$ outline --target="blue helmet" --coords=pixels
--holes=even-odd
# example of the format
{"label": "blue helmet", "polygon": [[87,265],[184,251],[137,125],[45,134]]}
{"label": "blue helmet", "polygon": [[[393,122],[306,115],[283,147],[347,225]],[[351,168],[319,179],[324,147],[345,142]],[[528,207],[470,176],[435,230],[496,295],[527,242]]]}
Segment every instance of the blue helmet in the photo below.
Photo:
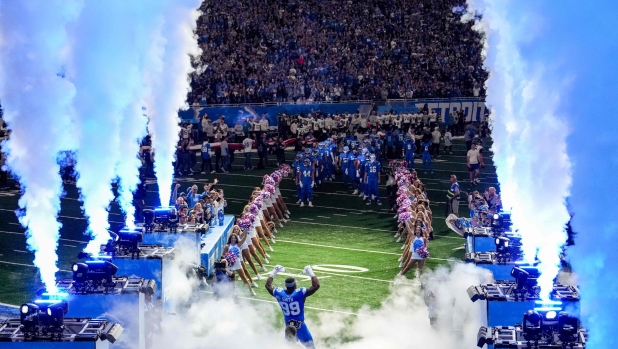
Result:
{"label": "blue helmet", "polygon": [[376,160],[376,156],[375,154],[371,154],[369,157],[370,161],[374,161]]}
{"label": "blue helmet", "polygon": [[367,148],[363,148],[361,152],[362,154],[362,155],[366,156],[369,152]]}
{"label": "blue helmet", "polygon": [[350,152],[349,151],[349,147],[348,146],[344,146],[343,148],[343,152],[346,153]]}
{"label": "blue helmet", "polygon": [[305,148],[305,154],[311,154],[312,152],[312,148]]}
{"label": "blue helmet", "polygon": [[303,162],[305,166],[309,166],[311,163],[310,159],[306,158],[305,158]]}

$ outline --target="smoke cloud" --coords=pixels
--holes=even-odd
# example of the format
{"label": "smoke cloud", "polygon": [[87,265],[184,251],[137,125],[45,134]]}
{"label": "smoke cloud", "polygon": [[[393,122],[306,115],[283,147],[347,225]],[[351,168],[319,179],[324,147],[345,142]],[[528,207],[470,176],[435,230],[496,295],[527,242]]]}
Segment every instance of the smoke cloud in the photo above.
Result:
{"label": "smoke cloud", "polygon": [[5,113],[4,118],[12,132],[10,140],[4,143],[2,149],[8,153],[7,165],[10,170],[19,180],[22,187],[22,195],[19,201],[19,221],[26,229],[28,249],[34,252],[34,263],[39,269],[41,279],[50,293],[55,291],[55,274],[58,270],[56,249],[61,225],[57,220],[62,192],[62,185],[57,157],[60,151],[72,149],[71,138],[71,105],[75,92],[73,85],[62,76],[67,44],[66,25],[77,17],[80,8],[79,1],[42,0],[38,1],[0,1],[0,95]]}
{"label": "smoke cloud", "polygon": [[561,59],[543,45],[548,28],[540,5],[524,6],[514,0],[468,0],[468,14],[462,17],[463,21],[471,20],[477,10],[484,16],[474,28],[485,35],[485,65],[491,74],[486,84],[487,92],[486,102],[492,109],[491,120],[494,158],[504,207],[511,210],[513,225],[521,233],[525,258],[529,261],[540,260],[539,268],[542,274],[539,280],[543,297],[547,298],[560,267],[560,254],[566,239],[565,225],[570,219],[565,202],[571,186],[571,163],[567,154],[567,137],[569,133],[566,110],[561,107],[566,98],[563,92],[570,86],[571,78],[558,68]]}
{"label": "smoke cloud", "polygon": [[194,70],[191,64],[191,56],[199,55],[201,51],[197,43],[194,32],[199,12],[200,0],[168,0],[161,3],[162,17],[158,26],[153,29],[157,36],[155,40],[156,46],[153,51],[154,55],[147,70],[147,76],[152,91],[147,101],[149,121],[148,130],[152,137],[152,144],[155,154],[154,168],[157,176],[159,190],[160,205],[169,205],[174,172],[173,164],[180,129],[178,114],[179,109],[186,108],[186,96],[190,89],[189,74]]}
{"label": "smoke cloud", "polygon": [[[618,171],[614,138],[618,125],[618,106],[609,98],[618,88],[618,68],[615,63],[618,52],[618,30],[613,13],[616,4],[608,0],[587,3],[542,1],[521,3],[511,1],[467,1],[483,9],[484,21],[489,28],[489,49],[486,63],[492,72],[488,100],[492,105],[498,130],[494,130],[494,139],[502,140],[496,147],[494,160],[512,164],[512,175],[527,178],[536,185],[528,194],[528,184],[517,188],[522,202],[535,208],[521,220],[526,220],[553,215],[554,223],[550,225],[540,225],[539,237],[540,257],[547,264],[546,258],[557,255],[556,247],[564,238],[558,239],[558,223],[563,224],[567,218],[558,195],[568,193],[567,181],[572,180],[568,202],[569,208],[574,214],[571,224],[576,233],[574,246],[568,248],[567,255],[576,274],[580,288],[582,322],[589,331],[588,349],[618,347],[614,315],[618,310],[618,295],[611,291],[616,285],[618,258],[614,250],[618,242],[618,225],[610,210],[615,206],[615,175]],[[537,174],[530,179],[520,159],[531,154],[543,154],[545,162],[535,164],[536,169],[545,171],[545,175]],[[531,124],[544,126],[542,133],[532,134],[529,143],[512,143],[516,139],[507,131],[520,129],[523,136]],[[544,107],[559,118],[556,124],[543,113],[518,113],[516,119],[512,119],[508,110],[521,110],[529,104]],[[506,158],[507,143],[520,146]],[[499,177],[501,184],[507,178],[499,166]],[[523,99],[513,97],[514,91],[522,90]],[[573,167],[566,166],[565,148]]]}
{"label": "smoke cloud", "polygon": [[72,60],[68,70],[68,78],[74,82],[77,92],[75,100],[77,135],[79,142],[76,169],[79,174],[77,185],[79,187],[85,215],[88,219],[88,232],[93,238],[85,250],[97,254],[100,245],[108,240],[108,211],[110,202],[115,199],[110,185],[119,178],[119,201],[123,210],[127,215],[127,223],[132,226],[134,209],[132,203],[132,194],[139,180],[138,140],[145,134],[147,120],[142,110],[143,100],[148,92],[144,76],[147,59],[152,40],[150,28],[158,18],[158,13],[151,10],[148,2],[114,1],[86,2],[77,22],[71,27],[72,47]]}
{"label": "smoke cloud", "polygon": [[[476,335],[481,324],[480,308],[474,305],[467,296],[466,289],[472,285],[491,282],[490,272],[471,265],[459,263],[429,272],[423,277],[425,288],[433,294],[431,315],[437,318],[435,327],[430,326],[428,308],[425,294],[418,285],[408,282],[393,286],[391,295],[384,301],[380,309],[372,310],[365,307],[359,311],[357,316],[351,315],[349,309],[338,312],[321,312],[317,318],[310,316],[305,320],[319,348],[409,348],[412,342],[419,346],[446,349],[471,349],[476,347]],[[299,344],[286,342],[283,337],[283,322],[277,315],[281,312],[276,304],[245,297],[245,288],[240,282],[236,283],[236,293],[241,297],[237,299],[223,298],[218,300],[206,292],[191,293],[197,286],[195,280],[187,276],[186,267],[188,260],[174,259],[174,275],[169,276],[173,281],[166,295],[177,301],[176,315],[164,318],[163,336],[155,336],[154,347],[162,349],[172,347],[186,349],[201,348],[205,345],[211,348],[298,348]],[[306,310],[310,314],[316,313]]]}

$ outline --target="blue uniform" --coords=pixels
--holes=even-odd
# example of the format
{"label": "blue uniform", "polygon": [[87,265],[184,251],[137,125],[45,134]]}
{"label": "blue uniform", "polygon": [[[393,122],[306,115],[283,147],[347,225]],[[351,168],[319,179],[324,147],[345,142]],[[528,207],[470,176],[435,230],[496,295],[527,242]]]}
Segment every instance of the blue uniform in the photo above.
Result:
{"label": "blue uniform", "polygon": [[[294,173],[295,176],[298,176],[298,174],[302,165],[302,162],[295,161],[292,165],[292,166]],[[300,181],[297,185],[296,183],[296,191],[298,199],[301,200],[301,194]]]}
{"label": "blue uniform", "polygon": [[348,162],[349,164],[349,159],[348,157],[350,153],[347,154],[342,152],[341,154],[340,152],[341,168],[344,185],[347,185],[349,178],[348,173],[349,167]]}
{"label": "blue uniform", "polygon": [[432,143],[430,142],[422,142],[421,144],[421,148],[423,152],[422,155],[423,166],[423,170],[426,171],[426,166],[428,165],[430,170],[433,172],[431,153],[431,149]]}
{"label": "blue uniform", "polygon": [[301,199],[303,202],[306,198],[310,203],[312,200],[312,190],[311,186],[312,182],[312,177],[313,167],[312,165],[306,166],[303,165],[300,169],[300,174],[302,186],[301,191]]}
{"label": "blue uniform", "polygon": [[401,156],[402,156],[402,150],[404,145],[405,139],[405,134],[402,132],[398,132],[396,138],[396,145],[396,152],[395,157],[398,158]]}
{"label": "blue uniform", "polygon": [[360,176],[356,179],[361,182],[360,183],[359,189],[362,193],[366,195],[366,187],[364,182],[363,184],[364,172],[364,166],[367,160],[364,155],[361,154],[357,156],[357,158],[359,162],[359,172]]}
{"label": "blue uniform", "polygon": [[367,175],[367,180],[366,187],[367,191],[366,194],[368,198],[367,199],[371,202],[371,195],[375,196],[377,201],[380,202],[379,184],[378,175],[381,171],[381,163],[377,161],[367,161],[365,165],[365,172]]}
{"label": "blue uniform", "polygon": [[375,149],[376,160],[380,162],[381,162],[382,158],[383,149],[384,143],[380,138],[377,142]]}
{"label": "blue uniform", "polygon": [[282,311],[286,325],[293,323],[297,330],[297,338],[301,343],[307,347],[313,347],[313,339],[304,321],[304,304],[306,297],[307,289],[303,287],[297,289],[292,292],[292,294],[287,294],[285,289],[278,287],[273,291],[273,295],[276,299]]}
{"label": "blue uniform", "polygon": [[351,180],[353,188],[356,189],[357,187],[356,178],[357,180],[356,173],[356,169],[355,165],[356,157],[353,153],[349,153],[348,156],[348,175]]}
{"label": "blue uniform", "polygon": [[386,145],[388,147],[392,147],[394,142],[394,137],[392,132],[388,131],[385,135]]}
{"label": "blue uniform", "polygon": [[405,155],[405,159],[408,163],[408,168],[415,168],[414,159],[414,153],[416,149],[415,141],[413,140],[409,140],[405,142],[404,147]]}
{"label": "blue uniform", "polygon": [[324,168],[323,171],[322,178],[320,179],[324,180],[329,177],[330,177],[331,173],[331,167],[332,163],[330,160],[329,148],[324,148],[319,150],[320,151],[322,158]]}
{"label": "blue uniform", "polygon": [[318,185],[322,182],[323,170],[322,165],[323,167],[323,158],[321,153],[318,153],[317,155],[312,158],[312,162],[315,166],[315,178]]}

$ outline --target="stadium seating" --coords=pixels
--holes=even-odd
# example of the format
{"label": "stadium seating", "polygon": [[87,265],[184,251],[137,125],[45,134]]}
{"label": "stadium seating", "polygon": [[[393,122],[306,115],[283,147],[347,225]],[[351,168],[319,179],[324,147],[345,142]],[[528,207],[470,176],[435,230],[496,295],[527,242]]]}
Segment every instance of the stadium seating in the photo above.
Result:
{"label": "stadium seating", "polygon": [[279,102],[311,103],[317,101],[368,100],[407,98],[432,98],[484,96],[483,84],[488,74],[482,67],[480,35],[471,29],[472,22],[465,24],[460,21],[461,0],[372,0],[359,2],[348,0],[312,0],[300,2],[279,0],[265,0],[234,1],[204,1],[201,7],[203,14],[198,21],[197,35],[203,54],[194,61],[197,70],[192,76],[192,91],[189,95],[189,103],[212,104]]}

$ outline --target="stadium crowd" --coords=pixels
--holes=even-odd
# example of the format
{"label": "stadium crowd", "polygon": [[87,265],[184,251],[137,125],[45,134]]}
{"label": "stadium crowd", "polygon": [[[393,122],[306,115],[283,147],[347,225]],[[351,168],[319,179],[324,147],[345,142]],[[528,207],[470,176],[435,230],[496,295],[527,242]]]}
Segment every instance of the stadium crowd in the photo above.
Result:
{"label": "stadium crowd", "polygon": [[[454,137],[463,134],[469,155],[478,154],[470,158],[469,168],[475,168],[470,180],[475,184],[478,180],[478,167],[484,167],[482,159],[482,146],[489,134],[487,123],[483,122],[478,126],[464,123],[466,116],[461,110],[452,114],[453,124],[446,125],[439,114],[426,107],[417,110],[391,111],[385,113],[372,111],[367,116],[356,111],[330,114],[323,113],[319,110],[308,114],[291,115],[279,114],[277,126],[272,126],[266,115],[239,118],[234,125],[227,124],[223,115],[214,121],[205,113],[198,124],[185,123],[181,124],[177,154],[176,175],[186,175],[196,172],[227,172],[232,170],[236,152],[242,152],[244,159],[244,170],[254,169],[251,160],[255,149],[259,158],[258,169],[270,166],[269,155],[275,155],[277,166],[285,162],[284,152],[291,145],[297,153],[307,145],[317,147],[317,143],[329,140],[329,147],[334,147],[335,157],[344,152],[345,145],[352,152],[351,143],[368,143],[375,151],[378,163],[385,159],[405,159],[412,165],[414,157],[421,157],[423,161],[423,170],[433,172],[432,157],[439,157],[443,154],[453,154],[452,143]],[[148,173],[153,174],[153,155],[149,150],[149,141],[147,138],[141,153]],[[198,154],[201,154],[201,165],[198,170]]]}
{"label": "stadium crowd", "polygon": [[462,6],[462,0],[371,0],[359,2],[348,0],[310,0],[301,2],[289,0],[206,1],[201,6],[202,13],[197,22],[197,35],[202,54],[193,61],[197,71],[191,75],[192,90],[188,98],[189,104],[217,104],[271,102],[311,103],[315,101],[370,100],[401,98],[484,96],[483,84],[488,75],[482,66],[480,35],[471,28],[473,22],[465,23],[460,22],[461,13],[453,10]]}

